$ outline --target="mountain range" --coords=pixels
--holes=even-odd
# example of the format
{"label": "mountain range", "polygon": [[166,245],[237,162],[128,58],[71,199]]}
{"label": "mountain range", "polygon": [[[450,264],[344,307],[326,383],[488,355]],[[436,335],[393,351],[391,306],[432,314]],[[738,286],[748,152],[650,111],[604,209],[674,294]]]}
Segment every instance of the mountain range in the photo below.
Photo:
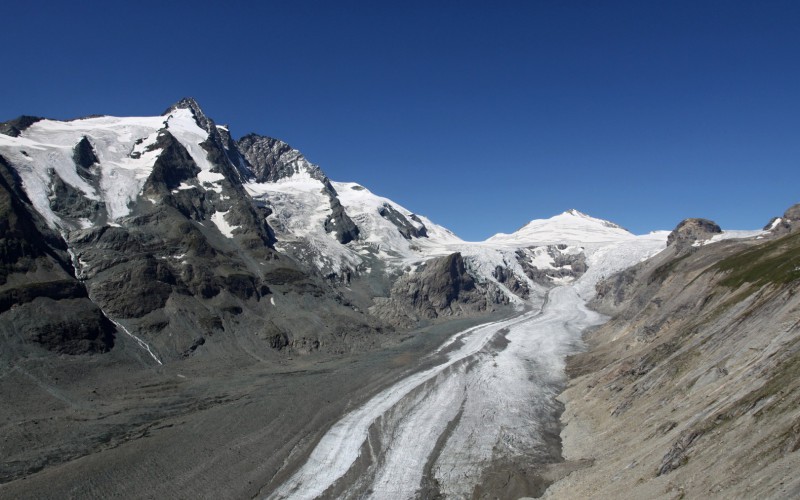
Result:
{"label": "mountain range", "polygon": [[[218,125],[189,97],[153,117],[92,116],[63,122],[26,116],[0,124],[0,393],[4,401],[3,450],[0,489],[13,496],[103,495],[103,490],[124,496],[210,491],[240,498],[303,490],[305,483],[281,487],[335,419],[405,375],[428,365],[427,355],[458,329],[569,304],[589,304],[612,319],[588,335],[589,351],[574,346],[554,349],[552,359],[574,354],[566,367],[575,380],[567,391],[563,452],[556,437],[537,458],[542,463],[500,480],[486,475],[501,462],[497,450],[463,493],[442,477],[412,489],[418,497],[434,494],[513,497],[538,492],[560,479],[546,494],[590,495],[599,490],[586,489],[616,473],[602,467],[622,465],[617,449],[592,437],[608,425],[633,444],[640,438],[658,443],[634,463],[655,462],[645,482],[625,471],[623,484],[645,496],[717,487],[698,481],[676,486],[668,479],[694,467],[693,450],[728,421],[752,417],[787,435],[763,449],[795,460],[797,424],[789,409],[798,402],[792,375],[797,366],[798,205],[757,231],[725,231],[705,219],[687,219],[672,230],[636,236],[615,224],[572,210],[478,242],[467,242],[431,220],[352,182],[337,182],[284,141],[252,133],[235,140],[227,126]],[[140,482],[165,464],[158,456],[168,446],[186,446],[167,467],[170,484],[146,488]],[[362,487],[334,475],[326,496],[359,496]],[[646,427],[659,438],[637,436],[631,429],[670,405],[672,409]],[[89,478],[82,486],[64,476],[86,470]],[[559,406],[551,396],[548,420],[558,424]],[[603,452],[603,466],[586,466],[590,454]],[[379,480],[383,469],[365,465],[362,474]],[[736,424],[730,436],[744,435],[754,424]],[[742,469],[749,463],[744,453],[730,453]],[[545,386],[564,389],[564,380],[555,375]],[[687,390],[690,411],[674,401]],[[103,484],[104,473],[113,475],[116,489]],[[198,441],[188,438],[190,428],[204,434]],[[555,300],[568,288],[576,298]],[[240,425],[219,430],[228,419]],[[610,482],[603,494],[618,494]],[[779,408],[773,419],[763,408]],[[733,491],[727,482],[715,493]],[[269,456],[253,466],[257,454]],[[768,482],[780,473],[765,472]]]}

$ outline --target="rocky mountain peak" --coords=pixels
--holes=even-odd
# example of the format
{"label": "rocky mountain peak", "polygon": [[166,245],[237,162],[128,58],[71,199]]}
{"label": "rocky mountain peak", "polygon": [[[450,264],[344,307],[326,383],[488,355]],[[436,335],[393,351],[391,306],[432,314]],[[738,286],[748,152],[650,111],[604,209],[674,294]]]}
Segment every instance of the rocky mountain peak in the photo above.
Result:
{"label": "rocky mountain peak", "polygon": [[216,133],[216,128],[213,121],[205,114],[197,101],[191,97],[184,97],[164,111],[161,115],[168,115],[179,109],[186,109],[191,111],[198,125],[199,126],[211,134]]}
{"label": "rocky mountain peak", "polygon": [[667,246],[674,246],[679,250],[691,245],[697,241],[703,241],[711,238],[714,234],[718,234],[722,233],[721,227],[711,220],[700,218],[689,218],[680,222],[667,238]]}
{"label": "rocky mountain peak", "polygon": [[201,115],[205,116],[197,100],[192,97],[184,97],[174,104],[167,109],[162,115],[166,115],[177,109],[188,109],[197,115]]}
{"label": "rocky mountain peak", "polygon": [[800,221],[800,202],[788,208],[785,212],[783,218],[790,221]]}
{"label": "rocky mountain peak", "polygon": [[788,232],[799,225],[800,221],[800,202],[788,208],[784,213],[782,217],[773,217],[763,229],[769,231],[780,234]]}
{"label": "rocky mountain peak", "polygon": [[306,175],[325,184],[329,183],[328,178],[320,168],[308,161],[302,153],[281,140],[251,133],[242,137],[237,143],[238,147],[251,167],[257,182],[273,182],[298,175]]}

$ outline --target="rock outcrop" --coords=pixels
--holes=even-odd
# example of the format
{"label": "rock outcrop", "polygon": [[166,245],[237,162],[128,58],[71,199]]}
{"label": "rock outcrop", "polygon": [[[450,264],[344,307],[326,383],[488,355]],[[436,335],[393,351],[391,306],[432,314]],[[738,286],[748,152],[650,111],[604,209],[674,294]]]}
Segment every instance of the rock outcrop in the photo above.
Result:
{"label": "rock outcrop", "polygon": [[420,225],[418,227],[414,225],[405,217],[386,202],[379,210],[379,214],[384,218],[391,222],[405,239],[410,240],[413,238],[427,237],[427,229],[417,218],[416,222]]}
{"label": "rock outcrop", "polygon": [[34,123],[42,120],[44,118],[24,115],[15,119],[5,122],[0,123],[0,133],[13,137],[17,137],[26,129]]}
{"label": "rock outcrop", "polygon": [[667,246],[673,246],[679,251],[691,246],[698,242],[702,242],[708,240],[714,235],[722,232],[721,228],[715,223],[707,219],[697,218],[690,218],[682,221],[677,226],[669,235],[667,241]]}
{"label": "rock outcrop", "polygon": [[478,284],[467,271],[463,257],[459,252],[450,255],[430,260],[421,265],[415,270],[400,277],[393,285],[389,298],[377,299],[372,311],[379,316],[401,324],[413,324],[417,322],[458,315],[465,316],[472,316],[490,311],[498,305],[507,303],[508,299],[488,283]]}
{"label": "rock outcrop", "polygon": [[799,227],[800,227],[800,204],[795,204],[786,210],[782,217],[774,217],[763,229],[778,234],[786,234]]}

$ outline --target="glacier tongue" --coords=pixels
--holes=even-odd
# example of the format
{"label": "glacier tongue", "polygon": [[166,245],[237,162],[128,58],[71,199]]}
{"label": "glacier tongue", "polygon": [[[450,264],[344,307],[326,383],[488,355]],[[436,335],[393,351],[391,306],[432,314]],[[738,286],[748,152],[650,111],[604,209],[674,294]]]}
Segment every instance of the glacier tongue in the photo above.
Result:
{"label": "glacier tongue", "polygon": [[[437,492],[453,498],[467,498],[493,464],[501,461],[542,463],[557,459],[558,451],[546,433],[553,428],[557,412],[555,397],[564,382],[564,357],[579,348],[583,329],[604,322],[603,317],[585,307],[585,301],[599,278],[647,258],[663,248],[663,237],[632,237],[596,246],[592,254],[597,272],[584,274],[575,284],[553,288],[542,310],[523,312],[511,319],[493,322],[458,333],[444,343],[438,354],[446,354],[436,366],[407,376],[346,415],[325,434],[305,463],[268,498],[315,498],[334,487],[346,498],[415,498],[424,484],[438,484]],[[345,477],[357,478],[348,485],[341,485]],[[361,456],[368,449],[370,457]]]}

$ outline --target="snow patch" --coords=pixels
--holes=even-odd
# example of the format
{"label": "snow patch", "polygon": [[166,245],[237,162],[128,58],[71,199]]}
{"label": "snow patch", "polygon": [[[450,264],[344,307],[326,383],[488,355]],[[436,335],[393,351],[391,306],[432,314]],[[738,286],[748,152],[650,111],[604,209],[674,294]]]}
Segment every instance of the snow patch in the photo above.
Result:
{"label": "snow patch", "polygon": [[234,226],[228,223],[224,216],[228,214],[228,211],[222,212],[217,211],[211,216],[211,220],[216,226],[222,234],[229,238],[233,238],[233,230],[238,229],[240,226]]}
{"label": "snow patch", "polygon": [[723,230],[723,232],[717,234],[706,240],[702,240],[693,242],[692,246],[698,247],[730,239],[756,238],[766,236],[769,230]]}
{"label": "snow patch", "polygon": [[251,182],[243,185],[253,199],[274,209],[268,221],[275,231],[278,240],[277,249],[287,251],[301,246],[303,257],[317,268],[326,272],[340,273],[347,269],[355,269],[364,261],[351,247],[340,244],[334,236],[325,231],[325,224],[331,217],[330,200],[322,182],[304,170],[292,176],[275,182],[259,183]]}

